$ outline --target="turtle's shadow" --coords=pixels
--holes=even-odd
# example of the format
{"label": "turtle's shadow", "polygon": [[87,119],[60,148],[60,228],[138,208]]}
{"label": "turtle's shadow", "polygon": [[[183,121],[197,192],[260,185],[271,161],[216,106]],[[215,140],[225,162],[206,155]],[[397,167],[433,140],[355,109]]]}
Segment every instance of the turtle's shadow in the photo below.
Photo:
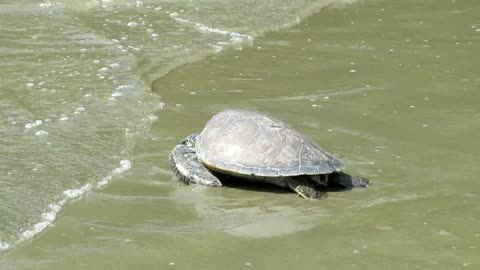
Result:
{"label": "turtle's shadow", "polygon": [[[267,183],[261,182],[247,181],[243,178],[227,175],[222,174],[211,171],[221,182],[223,186],[233,188],[251,191],[260,192],[264,192],[280,194],[285,194],[295,192],[290,189],[286,187],[282,187]],[[332,182],[327,186],[318,186],[318,189],[325,192],[342,192],[351,190],[353,188],[346,187],[338,183]]]}

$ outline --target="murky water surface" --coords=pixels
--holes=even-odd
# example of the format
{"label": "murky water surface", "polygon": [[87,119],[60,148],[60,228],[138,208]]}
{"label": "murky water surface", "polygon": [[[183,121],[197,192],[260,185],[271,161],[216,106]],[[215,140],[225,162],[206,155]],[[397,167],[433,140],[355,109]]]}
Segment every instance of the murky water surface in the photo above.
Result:
{"label": "murky water surface", "polygon": [[[5,1],[0,4],[0,82],[0,269],[308,269],[476,269],[480,264],[480,200],[478,191],[480,114],[480,60],[480,6],[474,0],[380,1],[206,1]],[[231,107],[263,111],[287,122],[348,163],[348,172],[369,177],[374,183],[369,189],[330,193],[328,199],[310,202],[282,189],[214,188],[181,185],[172,175],[167,160],[170,150],[184,137],[199,130],[214,113]]]}

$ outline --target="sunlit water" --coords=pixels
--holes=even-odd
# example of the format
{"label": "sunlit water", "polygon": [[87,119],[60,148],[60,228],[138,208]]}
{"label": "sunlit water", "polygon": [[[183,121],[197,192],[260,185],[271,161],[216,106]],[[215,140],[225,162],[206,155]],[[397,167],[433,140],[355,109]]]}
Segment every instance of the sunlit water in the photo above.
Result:
{"label": "sunlit water", "polygon": [[[0,4],[1,89],[0,94],[0,249],[7,250],[0,257],[0,269],[154,269],[170,267],[185,269],[315,269],[449,269],[478,267],[480,242],[478,164],[480,121],[479,69],[480,7],[475,1],[411,1],[158,1],[13,1]],[[208,188],[181,185],[172,175],[167,160],[168,153],[184,136],[199,130],[214,113],[227,108],[252,108],[279,117],[346,161],[349,172],[369,177],[375,184],[368,189],[333,193],[326,200],[310,202],[282,189]]]}

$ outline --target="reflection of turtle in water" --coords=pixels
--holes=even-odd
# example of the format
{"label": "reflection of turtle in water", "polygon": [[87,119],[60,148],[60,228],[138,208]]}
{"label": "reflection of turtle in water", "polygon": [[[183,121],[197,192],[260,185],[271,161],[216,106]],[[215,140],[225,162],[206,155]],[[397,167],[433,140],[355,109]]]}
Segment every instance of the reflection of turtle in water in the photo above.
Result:
{"label": "reflection of turtle in water", "polygon": [[331,183],[338,184],[346,188],[361,187],[367,187],[370,181],[364,178],[349,175],[340,171],[344,168],[344,162],[325,151],[312,141],[280,120],[271,117],[257,112],[236,110],[228,110],[216,114],[207,124],[202,132],[190,135],[174,148],[169,157],[175,175],[187,184],[194,183],[209,186],[221,186],[223,177],[233,176],[238,179],[254,182],[264,182],[291,189],[304,198],[319,199],[327,195],[321,189]]}

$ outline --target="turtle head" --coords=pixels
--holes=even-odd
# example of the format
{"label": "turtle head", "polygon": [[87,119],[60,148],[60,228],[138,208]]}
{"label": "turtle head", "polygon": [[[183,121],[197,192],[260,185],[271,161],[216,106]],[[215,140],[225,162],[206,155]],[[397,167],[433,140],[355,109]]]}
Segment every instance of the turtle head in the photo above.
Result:
{"label": "turtle head", "polygon": [[182,144],[186,146],[191,148],[195,148],[195,145],[196,139],[199,134],[198,132],[193,134],[192,134],[188,136],[184,139],[182,140]]}

